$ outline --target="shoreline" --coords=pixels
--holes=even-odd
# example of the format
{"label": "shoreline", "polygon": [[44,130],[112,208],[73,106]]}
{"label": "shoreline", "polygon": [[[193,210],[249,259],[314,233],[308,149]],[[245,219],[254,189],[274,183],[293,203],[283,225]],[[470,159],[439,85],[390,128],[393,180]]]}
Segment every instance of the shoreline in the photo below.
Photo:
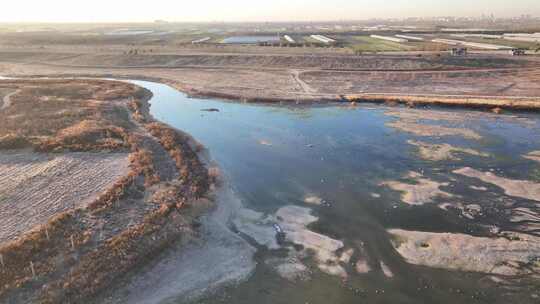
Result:
{"label": "shoreline", "polygon": [[[175,211],[184,210],[179,208],[177,204],[167,204],[166,210],[158,210],[156,222],[149,222],[153,230],[147,231],[143,231],[143,234],[150,232],[141,239],[131,238],[137,235],[138,231],[130,231],[127,235],[123,235],[126,239],[122,241],[126,249],[121,250],[129,250],[131,246],[136,246],[142,252],[142,262],[135,263],[130,266],[127,271],[123,272],[118,276],[113,273],[112,281],[106,278],[102,283],[111,286],[117,287],[116,282],[120,281],[120,285],[127,282],[127,288],[131,288],[136,293],[128,298],[119,300],[119,298],[102,298],[101,295],[109,295],[118,289],[111,290],[110,288],[99,289],[97,293],[93,293],[98,297],[79,298],[72,290],[84,290],[84,285],[71,284],[54,286],[53,288],[64,288],[68,294],[78,300],[82,299],[90,301],[97,301],[94,303],[121,303],[118,301],[123,301],[129,303],[135,300],[147,297],[152,299],[156,296],[165,299],[173,292],[172,296],[177,295],[179,288],[188,288],[181,283],[185,283],[176,277],[175,270],[182,269],[187,265],[192,268],[192,273],[198,270],[197,265],[202,267],[203,263],[209,256],[203,256],[202,253],[209,254],[204,246],[196,247],[202,244],[192,244],[191,240],[200,240],[201,235],[195,235],[202,231],[193,230],[189,232],[194,234],[188,235],[178,234],[174,227],[171,227],[168,222],[170,214],[175,214]],[[225,193],[229,190],[226,185],[222,185],[215,189],[210,188],[206,193],[204,197],[217,195],[217,198],[210,200],[217,203],[217,206],[209,204],[202,208],[200,214],[203,218],[202,226],[214,225],[214,233],[218,232],[222,233],[224,237],[228,237],[237,242],[238,246],[247,254],[253,254],[254,249],[241,238],[230,231],[227,226],[227,221],[223,216],[229,213],[234,212],[234,208],[242,208],[241,201],[238,205],[225,206],[223,197],[230,199],[237,199],[232,192]],[[132,112],[133,118],[143,125],[156,123],[166,125],[153,117],[150,113],[150,108],[151,92],[142,87],[148,93],[142,100],[133,100],[129,107]],[[213,164],[208,156],[204,154],[208,151],[198,143],[194,138],[180,130],[170,127],[168,127],[181,136],[191,151],[195,153],[206,169],[210,169]],[[248,276],[254,267],[252,259],[245,259],[242,255],[241,265],[241,269],[229,269],[225,267],[221,269],[221,274],[234,275],[232,279],[219,282],[224,284],[237,281]],[[164,279],[159,272],[151,271],[154,269],[167,269],[164,265],[172,262],[183,266],[172,269],[168,269],[168,280]],[[167,286],[158,285],[160,290],[152,290],[151,294],[145,289],[151,280],[156,280],[162,282],[166,280]],[[168,260],[162,261],[160,255],[160,259],[150,258],[152,251],[158,252],[167,250],[167,254]],[[102,256],[106,261],[100,261],[101,265],[108,263],[115,266],[115,261],[107,260],[106,252],[90,258],[91,259],[100,259]],[[205,273],[201,273],[199,279],[199,287],[209,280],[209,275]],[[189,261],[180,261],[191,254],[191,258],[197,258],[198,264],[190,264]],[[87,276],[92,273],[88,268],[96,265],[90,263],[81,271]],[[146,269],[131,270],[130,268],[142,266],[144,268],[147,264],[152,269],[147,272]],[[198,287],[186,293],[193,292],[193,297],[198,292],[204,292],[208,291],[207,289],[201,290]],[[165,232],[165,238],[161,239],[150,241],[148,237],[161,237]],[[43,231],[36,231],[36,235],[43,240]],[[162,84],[167,85],[179,90],[176,86],[163,81]],[[53,303],[61,301],[64,298],[52,298]],[[135,244],[137,242],[143,242],[143,246]],[[81,214],[69,215],[76,218]],[[123,267],[122,262],[123,255],[120,259],[121,268]],[[220,262],[212,259],[214,265]],[[198,283],[189,281],[187,285]],[[179,251],[171,250],[174,246]],[[193,253],[194,252],[199,252],[200,256]],[[220,180],[216,178],[216,185]],[[187,231],[182,229],[181,234]],[[112,251],[118,249],[108,248]],[[128,77],[133,80],[136,77]],[[379,102],[387,102],[385,99]],[[77,212],[83,212],[80,210],[75,210]],[[189,249],[196,249],[190,252]],[[96,290],[92,289],[91,294]],[[148,245],[148,249],[143,247]],[[163,131],[157,130],[158,133]],[[105,208],[108,206],[100,206]]]}
{"label": "shoreline", "polygon": [[233,92],[222,92],[193,88],[178,81],[162,77],[135,75],[100,73],[94,74],[62,74],[40,75],[9,75],[4,76],[23,79],[37,79],[42,78],[55,79],[86,78],[108,80],[137,80],[154,82],[168,85],[184,94],[194,98],[209,99],[214,98],[228,101],[244,103],[280,103],[303,104],[349,103],[353,105],[357,103],[375,103],[402,104],[413,107],[434,105],[435,106],[468,109],[489,110],[497,112],[501,110],[536,112],[540,111],[540,97],[518,96],[492,96],[429,94],[372,93],[346,94],[301,94],[296,97],[247,96]]}
{"label": "shoreline", "polygon": [[[172,159],[176,159],[179,177],[183,180],[160,183],[152,163],[146,164],[144,159],[146,151],[140,139],[129,138],[131,149],[129,174],[114,183],[94,201],[87,205],[58,214],[49,219],[46,224],[39,225],[0,246],[0,254],[2,258],[2,282],[0,290],[0,297],[8,301],[44,301],[54,303],[90,299],[131,272],[134,265],[145,265],[149,257],[173,245],[183,244],[196,237],[193,225],[195,219],[210,209],[213,204],[206,197],[212,193],[211,187],[214,177],[209,175],[207,164],[201,163],[203,147],[186,134],[164,124],[153,118],[149,111],[152,94],[147,89],[123,82],[123,86],[131,86],[143,90],[144,96],[131,99],[131,105],[126,99],[123,105],[135,123],[158,139]],[[138,222],[118,227],[119,233],[113,232],[110,238],[101,241],[101,235],[91,223],[101,218],[105,223],[123,213],[123,206],[129,201],[137,198],[141,194],[136,194],[134,188],[144,187],[146,192],[157,200],[157,205],[140,205],[144,213]],[[59,256],[70,257],[58,266],[54,261]],[[36,289],[36,284],[44,286]],[[69,268],[68,274],[63,273]]]}

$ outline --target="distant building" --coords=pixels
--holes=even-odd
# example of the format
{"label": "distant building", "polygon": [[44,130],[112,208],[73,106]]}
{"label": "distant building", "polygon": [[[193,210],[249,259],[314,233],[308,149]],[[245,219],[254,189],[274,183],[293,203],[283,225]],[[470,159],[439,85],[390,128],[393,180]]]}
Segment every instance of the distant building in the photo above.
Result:
{"label": "distant building", "polygon": [[206,37],[196,40],[192,41],[192,44],[199,44],[210,41],[211,39],[211,37]]}
{"label": "distant building", "polygon": [[466,46],[477,49],[499,50],[508,50],[512,49],[511,47],[503,45],[496,45],[492,44],[480,43],[466,41],[449,39],[433,39],[432,42],[437,43],[458,46]]}
{"label": "distant building", "polygon": [[451,55],[454,56],[466,56],[468,54],[468,50],[467,48],[459,47],[455,47],[451,49]]}
{"label": "distant building", "polygon": [[406,35],[395,35],[395,37],[404,39],[408,40],[419,41],[425,41],[425,39],[421,37]]}
{"label": "distant building", "polygon": [[284,39],[289,43],[295,43],[295,40],[291,37],[288,35],[284,35]]}
{"label": "distant building", "polygon": [[510,55],[515,56],[521,56],[526,55],[526,50],[521,48],[515,48],[509,51]]}
{"label": "distant building", "polygon": [[313,39],[326,44],[331,44],[336,42],[335,40],[322,35],[311,35],[310,37]]}

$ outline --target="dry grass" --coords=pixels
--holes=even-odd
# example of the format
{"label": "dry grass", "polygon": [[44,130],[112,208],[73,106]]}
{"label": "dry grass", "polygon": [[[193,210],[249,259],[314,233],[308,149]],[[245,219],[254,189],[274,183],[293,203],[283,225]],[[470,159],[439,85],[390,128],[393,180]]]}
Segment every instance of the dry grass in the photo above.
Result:
{"label": "dry grass", "polygon": [[12,105],[0,112],[0,119],[3,123],[0,127],[0,147],[4,149],[15,148],[30,146],[42,151],[56,151],[65,150],[78,151],[101,150],[115,150],[126,148],[125,131],[135,127],[130,120],[128,110],[119,102],[129,98],[138,97],[144,94],[143,90],[137,87],[122,83],[93,80],[75,80],[69,81],[47,80],[37,80],[33,81],[4,81],[0,84],[0,88],[15,88],[20,90],[11,97]]}
{"label": "dry grass", "polygon": [[[12,149],[30,146],[39,151],[60,153],[64,151],[130,150],[130,171],[85,208],[67,211],[14,241],[0,245],[0,253],[5,266],[0,266],[0,302],[9,301],[13,297],[46,303],[77,303],[84,302],[177,240],[192,237],[190,212],[184,208],[208,192],[210,180],[208,172],[191,146],[189,137],[165,125],[154,122],[148,112],[148,105],[145,100],[149,94],[130,84],[100,81],[60,81],[44,80],[1,82],[0,86],[11,86],[20,90],[7,112],[0,112],[0,119],[7,119],[8,123],[0,127],[0,149]],[[148,146],[148,140],[158,141],[176,165],[179,178],[169,182],[161,181],[157,171],[155,150]],[[101,238],[99,223],[110,226],[106,239]]]}
{"label": "dry grass", "polygon": [[195,153],[189,145],[190,139],[185,135],[163,124],[154,122],[145,126],[150,132],[154,136],[159,140],[161,144],[169,153],[175,162],[180,174],[180,179],[181,183],[189,187],[190,194],[198,198],[208,191],[209,177],[208,172]]}

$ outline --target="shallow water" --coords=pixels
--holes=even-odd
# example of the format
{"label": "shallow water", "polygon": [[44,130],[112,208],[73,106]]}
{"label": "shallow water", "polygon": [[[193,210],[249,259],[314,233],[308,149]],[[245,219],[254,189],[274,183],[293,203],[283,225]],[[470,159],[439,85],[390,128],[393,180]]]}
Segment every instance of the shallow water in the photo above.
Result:
{"label": "shallow water", "polygon": [[[536,287],[516,291],[496,286],[482,274],[438,269],[407,264],[392,246],[387,230],[394,228],[419,231],[465,233],[485,236],[487,224],[510,230],[513,226],[503,214],[489,215],[472,220],[437,207],[439,203],[456,201],[486,206],[501,200],[527,205],[532,203],[524,199],[506,196],[501,188],[452,173],[456,169],[468,167],[513,179],[540,181],[540,165],[521,156],[540,149],[540,116],[524,113],[499,116],[471,111],[444,109],[440,112],[471,116],[459,121],[421,121],[425,124],[470,129],[481,135],[482,139],[466,139],[460,136],[436,137],[420,137],[391,128],[386,124],[399,119],[384,113],[388,111],[412,111],[405,108],[370,105],[351,107],[344,104],[333,104],[316,107],[243,104],[213,100],[192,99],[165,85],[141,81],[132,81],[151,90],[154,94],[151,104],[151,113],[158,119],[190,134],[208,149],[212,159],[216,161],[246,208],[272,216],[282,207],[292,205],[309,208],[320,219],[308,227],[313,231],[343,242],[346,248],[354,248],[352,263],[364,256],[373,270],[366,274],[356,273],[351,262],[343,265],[347,273],[346,279],[321,272],[308,258],[305,263],[312,270],[309,279],[292,281],[280,277],[268,261],[286,255],[287,249],[270,250],[261,245],[255,256],[258,266],[248,280],[222,288],[194,302],[199,303],[487,303],[505,303],[519,295],[519,301],[535,301],[528,295],[537,292]],[[452,198],[436,197],[433,202],[420,205],[410,205],[402,202],[401,193],[381,184],[386,181],[403,181],[410,171],[421,173],[425,177],[440,183],[448,183],[440,189],[451,194]],[[491,156],[459,154],[459,158],[436,162],[422,159],[408,140],[432,143],[445,143],[486,153]],[[303,200],[308,196],[321,198],[321,205],[307,204]],[[395,276],[387,278],[380,266],[382,261]],[[186,299],[180,296],[169,303],[187,303]],[[487,187],[487,191],[474,191],[470,185]],[[249,242],[254,243],[253,239],[245,236]],[[215,108],[220,111],[202,111]]]}

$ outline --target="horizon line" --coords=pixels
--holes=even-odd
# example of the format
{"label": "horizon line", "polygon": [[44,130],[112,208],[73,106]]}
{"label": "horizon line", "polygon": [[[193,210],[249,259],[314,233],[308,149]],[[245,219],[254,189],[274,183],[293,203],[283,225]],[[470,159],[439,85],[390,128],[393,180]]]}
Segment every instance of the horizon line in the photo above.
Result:
{"label": "horizon line", "polygon": [[[422,17],[418,16],[398,17],[392,17],[388,18],[382,17],[374,17],[363,19],[330,19],[308,20],[242,20],[204,20],[192,21],[170,20],[157,18],[152,20],[146,20],[122,21],[118,20],[86,21],[48,21],[44,20],[22,21],[4,21],[0,20],[0,24],[101,24],[105,23],[118,24],[140,24],[157,23],[161,22],[166,23],[183,23],[187,24],[192,23],[304,23],[327,22],[361,22],[381,20],[382,21],[404,21],[408,19],[416,19],[429,21],[429,19],[442,18],[453,18],[476,19],[491,19],[489,15],[481,16],[463,16],[441,15],[435,15],[431,16],[426,16]],[[504,17],[494,17],[493,19],[514,19],[526,16],[532,19],[540,19],[540,16],[524,14]]]}

